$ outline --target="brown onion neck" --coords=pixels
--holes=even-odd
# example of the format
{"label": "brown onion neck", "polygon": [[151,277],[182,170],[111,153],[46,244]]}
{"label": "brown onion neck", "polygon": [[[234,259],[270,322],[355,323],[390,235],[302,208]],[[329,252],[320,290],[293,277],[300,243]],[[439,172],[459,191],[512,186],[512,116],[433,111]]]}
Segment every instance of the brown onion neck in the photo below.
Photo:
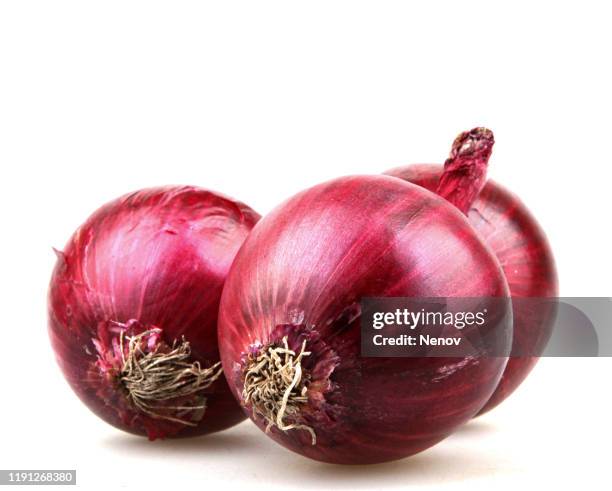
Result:
{"label": "brown onion neck", "polygon": [[483,127],[478,127],[460,134],[453,143],[451,153],[444,165],[444,171],[440,178],[436,192],[456,207],[462,212],[466,214],[484,186],[486,179],[487,167],[494,143],[494,136],[492,131]]}

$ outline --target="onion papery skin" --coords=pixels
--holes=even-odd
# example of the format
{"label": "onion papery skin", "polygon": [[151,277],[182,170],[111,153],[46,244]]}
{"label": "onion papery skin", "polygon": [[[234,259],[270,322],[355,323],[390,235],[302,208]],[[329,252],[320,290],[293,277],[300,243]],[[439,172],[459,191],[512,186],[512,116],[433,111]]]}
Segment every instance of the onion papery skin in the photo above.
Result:
{"label": "onion papery skin", "polygon": [[[257,224],[239,252],[226,282],[220,306],[219,337],[224,372],[235,395],[253,421],[264,431],[267,424],[243,399],[245,361],[268,345],[279,345],[286,335],[290,347],[297,352],[305,339],[310,356],[303,358],[303,370],[310,378],[306,402],[292,421],[311,427],[317,436],[313,446],[309,432],[297,429],[282,431],[272,425],[268,433],[275,441],[304,456],[329,463],[372,464],[406,457],[432,446],[476,414],[493,393],[508,359],[504,358],[361,358],[359,300],[364,297],[508,297],[509,290],[498,262],[473,231],[464,216],[444,200],[416,186],[386,176],[356,176],[337,179],[303,191],[275,209]],[[511,346],[511,320],[497,334],[503,346]]]}
{"label": "onion papery skin", "polygon": [[[152,329],[156,332],[143,338],[148,350],[168,350],[174,342],[188,341],[191,352],[190,362],[199,362],[202,368],[209,368],[219,361],[217,338],[218,308],[224,281],[237,251],[260,216],[244,204],[200,188],[172,186],[146,189],[123,196],[101,207],[76,231],[58,257],[51,279],[48,295],[48,330],[56,358],[67,381],[82,401],[98,416],[117,428],[152,439],[201,435],[230,427],[244,419],[223,377],[216,379],[197,399],[205,402],[205,411],[189,413],[190,425],[154,417],[139,410],[126,396],[125,388],[116,380],[121,361],[120,334],[135,335]],[[174,401],[177,405],[190,404],[188,398]]]}
{"label": "onion papery skin", "polygon": [[[513,298],[558,297],[558,281],[554,257],[546,235],[532,214],[516,195],[494,181],[488,180],[470,207],[467,217],[472,226],[496,255],[504,271]],[[513,313],[514,323],[513,351],[520,353],[540,353],[546,345],[553,329],[556,309],[542,309],[534,315],[519,302]],[[525,379],[538,361],[538,356],[511,356],[497,389],[479,414],[486,412],[495,407],[512,394]],[[385,174],[413,183],[435,192],[444,169],[442,165],[428,164],[415,164],[388,170]]]}

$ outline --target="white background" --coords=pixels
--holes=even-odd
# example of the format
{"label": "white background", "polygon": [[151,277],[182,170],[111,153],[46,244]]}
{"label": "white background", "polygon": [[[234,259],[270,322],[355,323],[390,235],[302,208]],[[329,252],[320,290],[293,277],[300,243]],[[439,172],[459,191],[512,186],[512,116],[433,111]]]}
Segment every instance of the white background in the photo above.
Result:
{"label": "white background", "polygon": [[416,484],[445,489],[487,489],[538,485],[608,487],[612,362],[607,359],[544,359],[519,391],[500,408],[475,421],[433,449],[397,463],[359,468],[345,468],[315,463],[283,450],[248,423],[207,438],[152,443],[119,432],[96,418],[72,395],[53,359],[46,333],[46,289],[54,259],[51,247],[62,247],[75,228],[99,205],[129,190],[165,183],[196,184],[234,196],[263,213],[300,189],[340,175],[378,172],[410,162],[442,162],[456,133],[476,125],[490,126],[497,136],[490,174],[522,197],[547,231],[557,258],[563,296],[610,296],[612,82],[609,2],[420,2],[354,1],[265,2],[20,1],[0,2],[0,281],[1,329],[0,468],[77,468],[80,485],[180,489],[181,485],[206,487],[347,489],[409,487]]}

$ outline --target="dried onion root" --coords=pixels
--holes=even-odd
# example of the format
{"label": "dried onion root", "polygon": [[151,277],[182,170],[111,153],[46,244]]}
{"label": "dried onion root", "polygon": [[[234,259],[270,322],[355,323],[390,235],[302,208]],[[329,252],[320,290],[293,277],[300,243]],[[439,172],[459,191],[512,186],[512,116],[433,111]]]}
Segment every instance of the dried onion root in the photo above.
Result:
{"label": "dried onion root", "polygon": [[[134,336],[125,336],[123,330],[120,336],[120,343],[123,365],[119,378],[126,390],[129,398],[136,407],[153,418],[162,419],[190,426],[196,426],[196,423],[164,414],[164,410],[189,411],[201,411],[202,417],[206,407],[206,398],[199,394],[221,376],[222,370],[219,362],[209,368],[202,368],[199,362],[190,362],[191,349],[189,343],[183,338],[180,343],[174,342],[170,351],[160,352],[157,346],[153,351],[145,352],[142,347],[147,337],[162,330],[151,329]],[[166,401],[194,396],[199,400],[199,404],[192,405],[170,406],[162,404]],[[124,349],[124,339],[128,340],[127,354]]]}
{"label": "dried onion root", "polygon": [[259,355],[250,359],[245,372],[242,396],[245,404],[250,404],[254,412],[263,416],[267,423],[266,431],[275,426],[282,431],[286,432],[293,429],[301,429],[309,432],[312,440],[312,445],[316,445],[316,435],[312,427],[302,424],[285,422],[285,418],[292,419],[299,414],[301,405],[307,403],[308,377],[304,376],[301,364],[302,359],[312,354],[306,350],[306,340],[303,341],[300,352],[296,355],[295,351],[289,349],[286,335],[283,339],[283,347],[271,346],[261,351]]}

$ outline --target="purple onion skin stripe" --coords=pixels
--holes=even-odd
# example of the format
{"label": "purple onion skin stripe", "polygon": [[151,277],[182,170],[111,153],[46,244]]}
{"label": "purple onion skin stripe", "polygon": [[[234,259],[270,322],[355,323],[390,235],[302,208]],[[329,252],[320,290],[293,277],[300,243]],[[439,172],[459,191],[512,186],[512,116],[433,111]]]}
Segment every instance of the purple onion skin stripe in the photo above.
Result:
{"label": "purple onion skin stripe", "polygon": [[[293,451],[319,461],[347,464],[382,463],[412,455],[434,445],[478,413],[494,392],[508,358],[366,358],[360,356],[359,300],[365,296],[394,297],[508,297],[509,289],[500,264],[459,211],[442,198],[415,185],[387,176],[354,176],[337,179],[303,191],[275,209],[257,224],[237,255],[222,295],[219,322],[219,342],[224,370],[231,389],[249,417],[274,440]],[[284,423],[298,426],[285,431],[265,419],[244,397],[246,369],[252,359],[272,346],[282,347],[284,337],[296,355],[304,343],[309,355],[302,358],[301,367],[307,389],[305,402],[296,402],[292,414],[286,414]],[[511,347],[511,322],[497,333],[500,345]]]}

